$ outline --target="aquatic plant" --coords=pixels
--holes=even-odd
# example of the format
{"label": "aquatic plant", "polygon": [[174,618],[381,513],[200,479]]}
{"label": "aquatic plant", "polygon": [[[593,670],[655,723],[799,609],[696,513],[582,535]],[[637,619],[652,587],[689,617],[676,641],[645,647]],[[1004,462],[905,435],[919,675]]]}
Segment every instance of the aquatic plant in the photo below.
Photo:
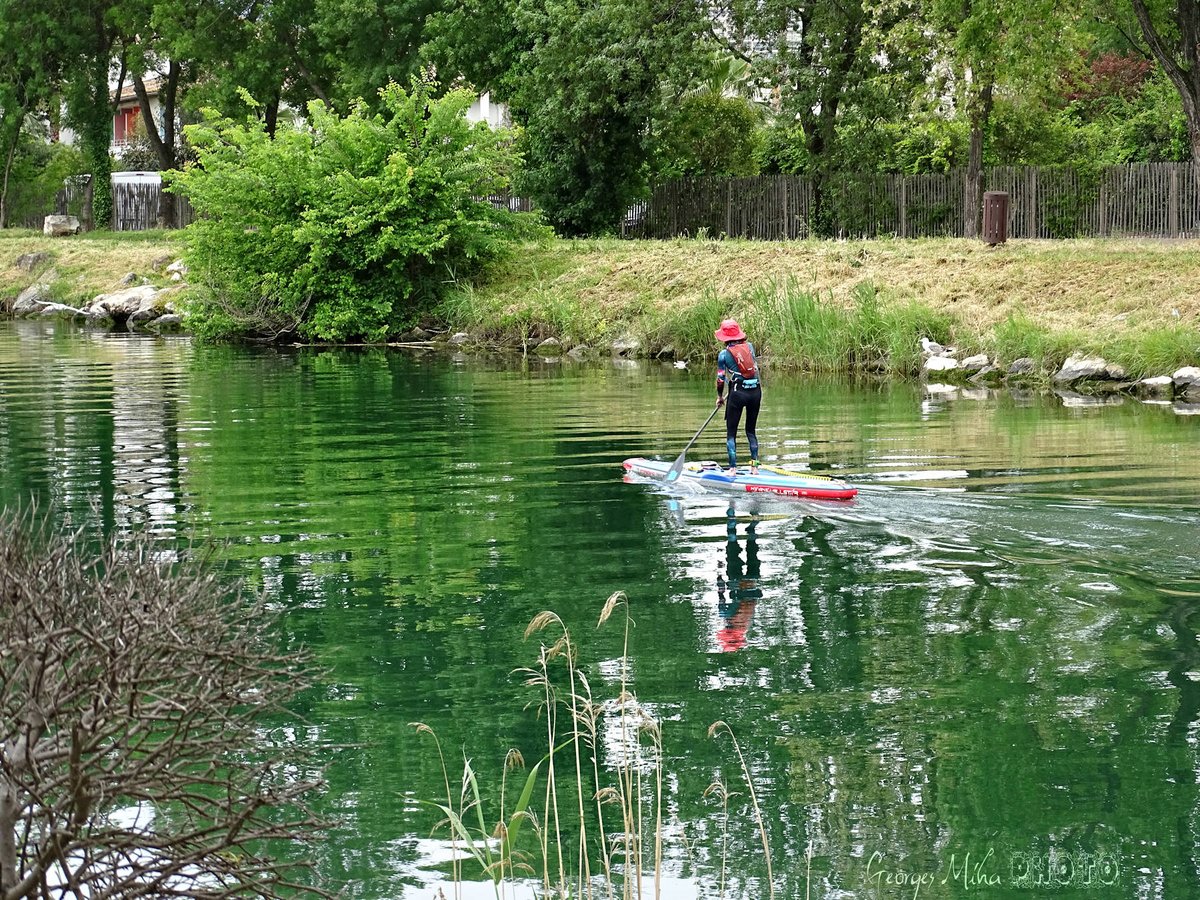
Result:
{"label": "aquatic plant", "polygon": [[[538,880],[544,897],[627,899],[643,896],[642,884],[652,878],[655,898],[662,895],[664,825],[664,770],[662,722],[632,693],[628,667],[631,620],[626,594],[616,591],[603,605],[596,627],[601,627],[619,610],[624,612],[624,637],[615,698],[598,702],[578,661],[578,647],[559,615],[548,611],[537,614],[526,629],[526,638],[546,634],[534,665],[518,671],[539,693],[536,709],[545,726],[545,755],[526,775],[519,797],[510,810],[506,805],[508,772],[524,764],[519,751],[509,751],[501,784],[498,817],[489,825],[476,774],[466,758],[458,796],[453,795],[444,757],[437,743],[446,790],[445,802],[428,803],[443,815],[439,825],[448,826],[454,859],[451,874],[457,898],[464,876],[456,851],[461,848],[493,882],[498,899],[521,881]],[[766,860],[769,896],[774,896],[769,844],[765,825],[742,750],[729,724],[717,721],[709,730],[710,738],[729,737],[749,791]],[[603,768],[597,751],[602,726],[616,736],[618,750]],[[718,780],[704,794],[719,797],[723,805],[722,825],[727,830],[729,790]],[[527,822],[537,838],[533,853],[520,846],[521,826]],[[534,810],[533,794],[544,771],[539,810]],[[727,853],[721,851],[720,885],[726,884]],[[427,725],[413,723],[419,733],[437,737]]]}

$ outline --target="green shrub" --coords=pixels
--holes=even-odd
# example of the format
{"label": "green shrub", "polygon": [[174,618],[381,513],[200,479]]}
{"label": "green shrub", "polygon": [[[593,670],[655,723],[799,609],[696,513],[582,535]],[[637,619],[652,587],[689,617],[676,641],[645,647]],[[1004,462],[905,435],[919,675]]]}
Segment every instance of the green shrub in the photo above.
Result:
{"label": "green shrub", "polygon": [[435,99],[431,85],[414,81],[410,92],[393,83],[381,91],[380,113],[371,115],[360,102],[343,118],[320,103],[311,104],[306,126],[279,130],[272,140],[258,122],[239,123],[208,113],[206,123],[186,128],[198,160],[169,178],[173,188],[187,195],[199,215],[186,234],[192,279],[203,287],[189,314],[199,335],[290,334],[326,340],[380,340],[406,327],[452,283],[475,272],[479,264],[502,253],[512,239],[538,231],[531,218],[496,208],[484,198],[504,191],[516,160],[509,134],[464,119],[473,95],[460,89]]}

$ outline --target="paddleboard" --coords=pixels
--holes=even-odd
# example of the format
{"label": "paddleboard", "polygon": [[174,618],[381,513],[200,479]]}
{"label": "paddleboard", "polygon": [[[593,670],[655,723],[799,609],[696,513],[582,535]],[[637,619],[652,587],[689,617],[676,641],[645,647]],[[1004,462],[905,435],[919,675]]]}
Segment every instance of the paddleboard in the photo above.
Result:
{"label": "paddleboard", "polygon": [[[760,466],[757,473],[752,473],[748,466],[739,467],[735,475],[729,475],[727,469],[710,460],[685,464],[678,481],[699,485],[707,489],[739,493],[764,493],[787,497],[835,500],[848,500],[857,496],[856,488],[838,479],[770,466]],[[632,457],[623,462],[625,471],[642,477],[663,480],[671,468],[671,462]]]}

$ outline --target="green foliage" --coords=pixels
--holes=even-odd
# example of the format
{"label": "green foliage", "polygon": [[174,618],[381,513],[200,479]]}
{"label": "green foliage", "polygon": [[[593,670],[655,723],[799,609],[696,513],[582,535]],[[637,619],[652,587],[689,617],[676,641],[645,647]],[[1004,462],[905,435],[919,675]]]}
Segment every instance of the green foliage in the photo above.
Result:
{"label": "green foliage", "polygon": [[8,199],[10,220],[15,223],[32,222],[36,217],[54,211],[56,193],[63,188],[65,179],[82,174],[86,170],[83,157],[77,148],[59,143],[49,144],[38,134],[22,134],[10,176],[10,189]]}
{"label": "green foliage", "polygon": [[719,92],[706,91],[685,97],[658,135],[656,142],[656,177],[661,178],[688,176],[745,176],[758,174],[758,160],[763,140],[763,112],[745,98],[725,96]]}
{"label": "green foliage", "polygon": [[170,181],[189,197],[200,216],[187,233],[192,274],[208,291],[192,312],[199,332],[210,336],[233,333],[294,333],[323,340],[381,339],[405,326],[450,284],[502,252],[511,238],[537,231],[526,217],[496,208],[480,198],[503,190],[515,159],[508,135],[464,120],[473,96],[464,90],[433,98],[431,85],[414,81],[410,92],[393,83],[380,92],[380,113],[370,114],[362,104],[342,118],[321,103],[310,104],[308,128],[281,130],[272,141],[258,122],[242,124],[217,117],[187,130],[199,159]]}
{"label": "green foliage", "polygon": [[1096,334],[1086,335],[1076,331],[1051,332],[1026,315],[1021,314],[1010,316],[996,327],[992,335],[992,355],[999,359],[1015,360],[1021,358],[1030,358],[1044,371],[1058,366],[1072,353],[1078,351],[1088,352],[1098,349]]}
{"label": "green foliage", "polygon": [[553,226],[564,235],[596,234],[615,231],[632,201],[647,193],[654,124],[664,119],[701,69],[699,37],[706,24],[695,3],[669,0],[613,0],[601,4],[575,0],[468,0],[451,8],[432,25],[437,53],[473,82],[508,103],[515,121],[522,125],[520,145],[526,163],[517,180],[518,191],[533,198]]}

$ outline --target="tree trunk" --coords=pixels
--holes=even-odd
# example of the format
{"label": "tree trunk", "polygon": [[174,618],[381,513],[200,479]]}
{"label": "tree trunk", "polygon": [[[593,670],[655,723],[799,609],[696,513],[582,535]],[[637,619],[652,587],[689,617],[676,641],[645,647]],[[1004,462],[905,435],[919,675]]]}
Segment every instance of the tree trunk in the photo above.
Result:
{"label": "tree trunk", "polygon": [[264,107],[264,127],[269,138],[274,139],[277,130],[279,109],[281,100],[279,91],[274,91]]}
{"label": "tree trunk", "polygon": [[[165,82],[160,78],[159,97],[163,131],[161,137],[152,115],[148,94],[141,74],[134,75],[132,79],[148,138],[157,158],[160,172],[175,168],[177,162],[175,126],[176,100],[180,68],[178,62],[170,61]],[[161,230],[177,226],[176,207],[176,195],[160,188],[157,216],[157,225]]]}
{"label": "tree trunk", "polygon": [[1173,24],[1179,34],[1177,46],[1169,46],[1163,32],[1157,27],[1144,0],[1132,0],[1133,11],[1153,56],[1174,86],[1180,98],[1188,127],[1190,148],[1193,164],[1200,167],[1200,6],[1193,0],[1178,0],[1173,4],[1175,15]]}
{"label": "tree trunk", "polygon": [[9,224],[8,219],[8,193],[10,176],[20,137],[21,129],[18,125],[5,159],[2,185],[0,185],[0,229],[7,228]]}
{"label": "tree trunk", "polygon": [[968,238],[977,238],[981,234],[982,226],[983,164],[983,154],[985,134],[993,103],[993,85],[990,81],[981,88],[970,117],[971,125],[969,153],[964,189],[964,236]]}

